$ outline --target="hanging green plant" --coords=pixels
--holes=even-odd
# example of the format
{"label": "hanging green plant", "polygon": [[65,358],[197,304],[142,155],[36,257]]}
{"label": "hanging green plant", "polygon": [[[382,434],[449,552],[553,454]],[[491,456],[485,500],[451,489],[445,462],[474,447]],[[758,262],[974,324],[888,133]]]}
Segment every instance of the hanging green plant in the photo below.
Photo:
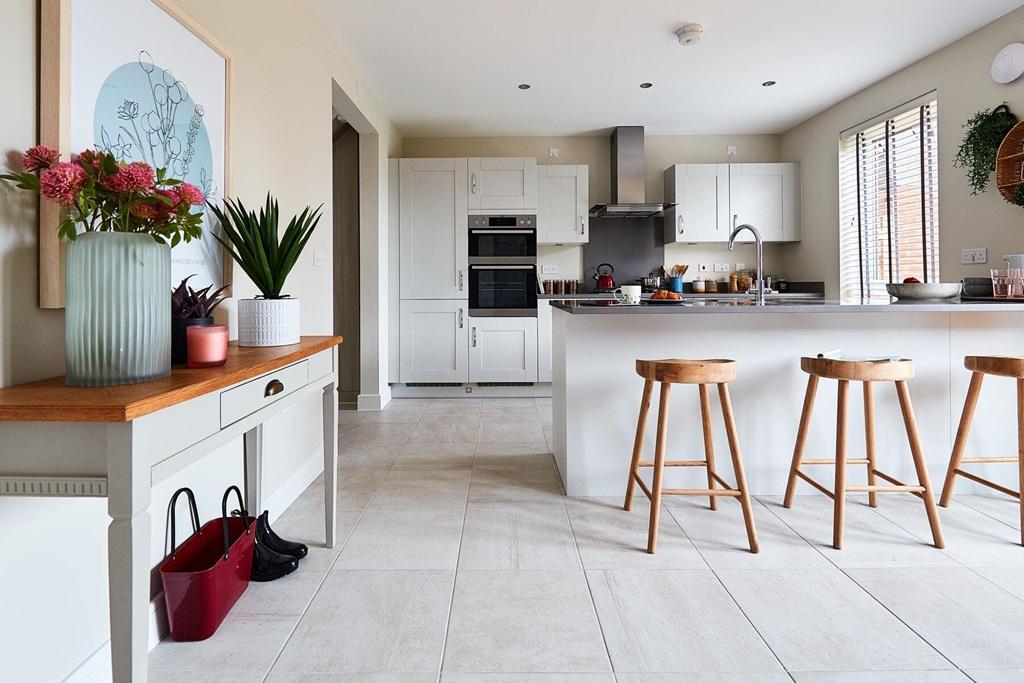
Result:
{"label": "hanging green plant", "polygon": [[962,142],[954,158],[954,166],[966,169],[967,180],[973,195],[985,192],[990,179],[995,169],[997,152],[1004,137],[1017,122],[1018,118],[1012,113],[1005,102],[993,109],[985,109],[976,113],[962,126],[966,131]]}

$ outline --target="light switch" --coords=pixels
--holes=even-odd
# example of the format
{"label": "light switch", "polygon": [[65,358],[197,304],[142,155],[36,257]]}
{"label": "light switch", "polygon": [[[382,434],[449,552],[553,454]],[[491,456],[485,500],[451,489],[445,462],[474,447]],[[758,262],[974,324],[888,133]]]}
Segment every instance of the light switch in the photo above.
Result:
{"label": "light switch", "polygon": [[314,250],[314,267],[321,268],[327,267],[328,263],[327,254],[324,250]]}
{"label": "light switch", "polygon": [[558,158],[560,154],[560,149],[557,147],[549,147],[548,154],[550,158]]}
{"label": "light switch", "polygon": [[543,264],[541,268],[542,268],[542,274],[549,275],[558,274],[559,270],[558,266],[555,264]]}

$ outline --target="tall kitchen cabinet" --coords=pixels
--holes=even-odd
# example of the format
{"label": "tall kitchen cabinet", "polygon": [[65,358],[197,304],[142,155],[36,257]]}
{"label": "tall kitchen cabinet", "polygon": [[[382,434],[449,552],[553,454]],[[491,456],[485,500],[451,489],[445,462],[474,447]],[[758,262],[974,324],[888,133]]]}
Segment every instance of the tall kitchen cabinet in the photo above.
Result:
{"label": "tall kitchen cabinet", "polygon": [[465,382],[468,370],[467,310],[468,306],[468,174],[466,158],[401,159],[399,163],[400,261],[399,380],[403,383]]}
{"label": "tall kitchen cabinet", "polygon": [[586,244],[589,240],[589,170],[587,165],[542,165],[537,167],[537,244]]}
{"label": "tall kitchen cabinet", "polygon": [[[726,242],[734,225],[751,224],[757,228],[766,242],[799,241],[799,163],[746,163],[742,164],[678,164],[667,169],[664,176],[666,201],[677,203],[675,207],[665,213],[665,242]],[[751,241],[749,233],[744,232],[740,241]]]}
{"label": "tall kitchen cabinet", "polygon": [[498,157],[496,158],[470,158],[466,161],[468,165],[468,208],[472,210],[533,211],[537,210],[537,164],[535,158],[523,157]]}

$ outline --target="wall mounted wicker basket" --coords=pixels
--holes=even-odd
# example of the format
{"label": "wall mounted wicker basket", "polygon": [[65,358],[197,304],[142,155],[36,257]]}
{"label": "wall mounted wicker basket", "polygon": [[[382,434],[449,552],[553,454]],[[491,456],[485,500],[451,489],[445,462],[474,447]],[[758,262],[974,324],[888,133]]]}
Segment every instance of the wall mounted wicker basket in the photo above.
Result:
{"label": "wall mounted wicker basket", "polygon": [[1024,193],[1024,120],[1014,126],[1004,138],[997,151],[996,164],[996,184],[1001,195],[1010,203],[1019,204]]}

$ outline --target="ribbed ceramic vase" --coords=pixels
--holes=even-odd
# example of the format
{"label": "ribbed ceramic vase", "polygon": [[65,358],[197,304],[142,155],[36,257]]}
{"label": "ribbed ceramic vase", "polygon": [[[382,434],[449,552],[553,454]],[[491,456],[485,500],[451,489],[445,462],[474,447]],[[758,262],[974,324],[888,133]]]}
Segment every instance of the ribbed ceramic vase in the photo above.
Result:
{"label": "ribbed ceramic vase", "polygon": [[291,297],[278,299],[239,299],[238,304],[238,321],[239,325],[238,346],[260,347],[290,345],[300,343],[300,300]]}
{"label": "ribbed ceramic vase", "polygon": [[110,232],[86,232],[67,244],[66,349],[66,383],[71,386],[94,387],[139,383],[167,376],[171,371],[170,248],[145,234]]}

